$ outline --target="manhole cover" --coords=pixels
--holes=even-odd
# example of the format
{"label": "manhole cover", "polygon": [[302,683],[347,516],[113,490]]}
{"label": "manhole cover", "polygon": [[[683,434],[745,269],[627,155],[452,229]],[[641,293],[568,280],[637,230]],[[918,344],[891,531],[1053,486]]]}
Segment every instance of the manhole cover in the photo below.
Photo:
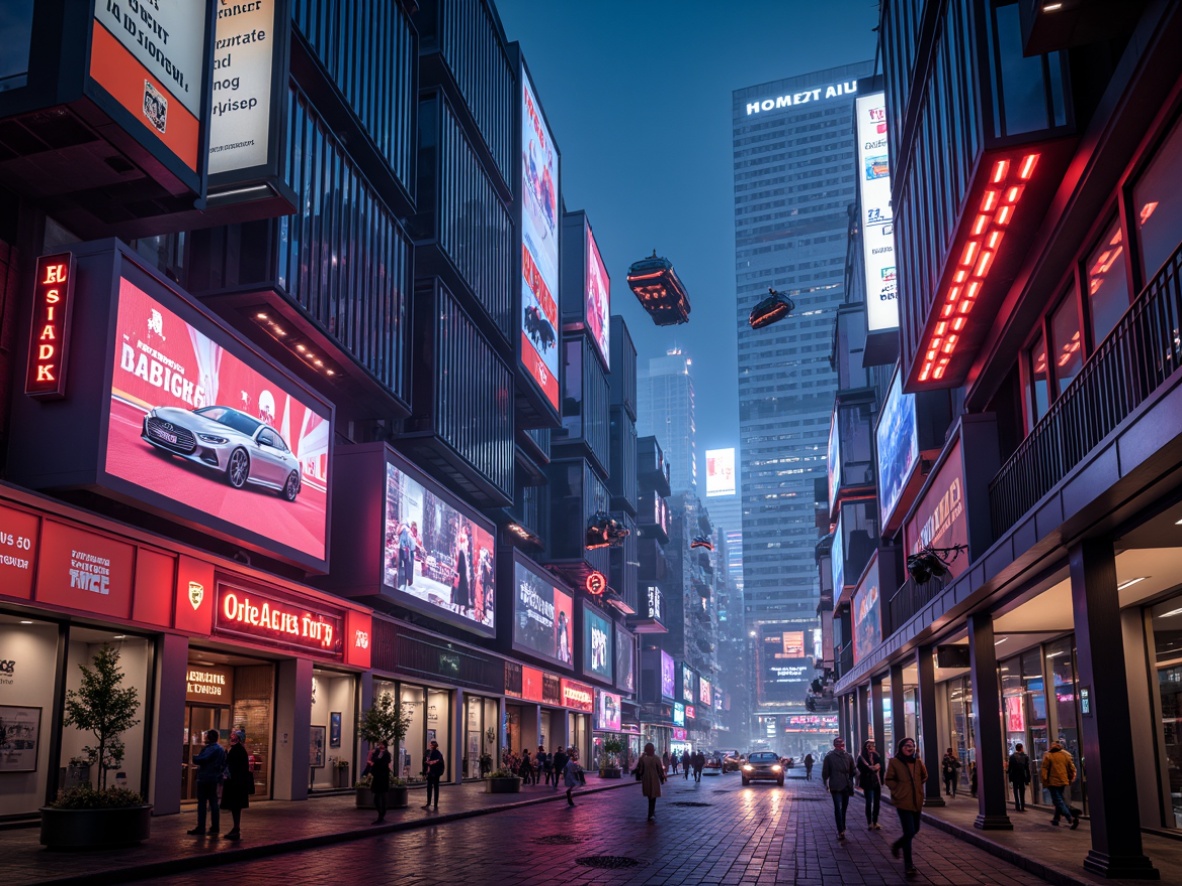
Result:
{"label": "manhole cover", "polygon": [[640,866],[642,862],[636,859],[622,856],[588,856],[576,859],[576,864],[599,869],[622,869]]}
{"label": "manhole cover", "polygon": [[679,801],[670,803],[671,806],[684,807],[708,807],[714,805],[710,803],[693,801]]}
{"label": "manhole cover", "polygon": [[537,844],[552,845],[574,845],[583,842],[583,838],[562,834],[540,837],[532,842]]}

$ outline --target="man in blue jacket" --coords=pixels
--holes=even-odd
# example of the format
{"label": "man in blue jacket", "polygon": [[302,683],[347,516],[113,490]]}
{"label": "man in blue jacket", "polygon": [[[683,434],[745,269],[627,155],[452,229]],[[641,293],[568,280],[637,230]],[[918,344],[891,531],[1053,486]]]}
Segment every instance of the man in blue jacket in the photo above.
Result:
{"label": "man in blue jacket", "polygon": [[205,735],[205,747],[192,761],[198,768],[196,780],[198,807],[198,819],[196,828],[188,831],[190,835],[206,835],[206,809],[208,804],[211,826],[208,832],[209,836],[216,837],[219,833],[219,811],[218,788],[226,768],[226,752],[219,743],[219,731],[210,729]]}

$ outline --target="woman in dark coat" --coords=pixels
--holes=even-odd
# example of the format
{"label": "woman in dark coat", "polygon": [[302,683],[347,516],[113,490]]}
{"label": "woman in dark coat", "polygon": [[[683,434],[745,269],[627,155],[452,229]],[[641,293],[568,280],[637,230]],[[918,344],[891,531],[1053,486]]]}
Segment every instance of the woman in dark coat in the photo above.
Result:
{"label": "woman in dark coat", "polygon": [[666,780],[665,770],[661,759],[655,755],[655,746],[650,742],[645,745],[644,753],[640,758],[636,767],[642,786],[642,793],[648,800],[648,816],[647,820],[651,822],[655,820],[655,813],[656,799],[661,796],[661,786]]}
{"label": "woman in dark coat", "polygon": [[241,810],[249,806],[249,795],[253,776],[250,771],[249,758],[244,746],[245,734],[243,729],[235,729],[231,733],[226,765],[229,773],[229,779],[223,783],[222,790],[221,808],[231,812],[233,823],[233,829],[226,834],[226,838],[232,840],[240,839],[240,828]]}
{"label": "woman in dark coat", "polygon": [[388,750],[387,741],[379,741],[370,759],[371,783],[371,790],[374,796],[374,802],[378,815],[372,824],[383,823],[387,809],[387,794],[390,788],[392,757]]}

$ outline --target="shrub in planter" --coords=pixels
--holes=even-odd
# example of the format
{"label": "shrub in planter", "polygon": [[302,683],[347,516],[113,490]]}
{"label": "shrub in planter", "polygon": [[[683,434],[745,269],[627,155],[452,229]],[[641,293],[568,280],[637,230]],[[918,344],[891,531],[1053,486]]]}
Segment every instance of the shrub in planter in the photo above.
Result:
{"label": "shrub in planter", "polygon": [[602,744],[603,755],[601,759],[600,776],[606,778],[621,778],[622,774],[618,761],[618,755],[626,749],[626,744],[622,739],[611,737],[604,740]]}
{"label": "shrub in planter", "polygon": [[487,793],[515,793],[520,791],[522,779],[511,770],[500,768],[491,772],[487,780]]}

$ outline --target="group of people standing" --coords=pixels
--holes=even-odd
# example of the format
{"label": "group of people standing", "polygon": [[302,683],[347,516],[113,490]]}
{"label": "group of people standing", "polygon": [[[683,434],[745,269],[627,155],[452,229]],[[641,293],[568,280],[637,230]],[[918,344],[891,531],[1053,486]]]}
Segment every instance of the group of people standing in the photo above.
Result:
{"label": "group of people standing", "polygon": [[191,761],[197,768],[195,781],[198,804],[198,818],[196,827],[188,831],[189,835],[217,838],[220,833],[220,812],[223,808],[231,813],[233,827],[224,837],[230,840],[240,840],[241,811],[249,806],[249,796],[255,792],[254,778],[245,744],[245,732],[240,728],[231,731],[228,751],[219,744],[220,733],[216,730],[208,730],[204,736],[204,747]]}
{"label": "group of people standing", "polygon": [[687,750],[682,753],[680,760],[683,771],[683,779],[688,780],[692,775],[695,782],[700,783],[702,774],[706,761],[706,755],[701,751],[696,751],[692,754]]}

